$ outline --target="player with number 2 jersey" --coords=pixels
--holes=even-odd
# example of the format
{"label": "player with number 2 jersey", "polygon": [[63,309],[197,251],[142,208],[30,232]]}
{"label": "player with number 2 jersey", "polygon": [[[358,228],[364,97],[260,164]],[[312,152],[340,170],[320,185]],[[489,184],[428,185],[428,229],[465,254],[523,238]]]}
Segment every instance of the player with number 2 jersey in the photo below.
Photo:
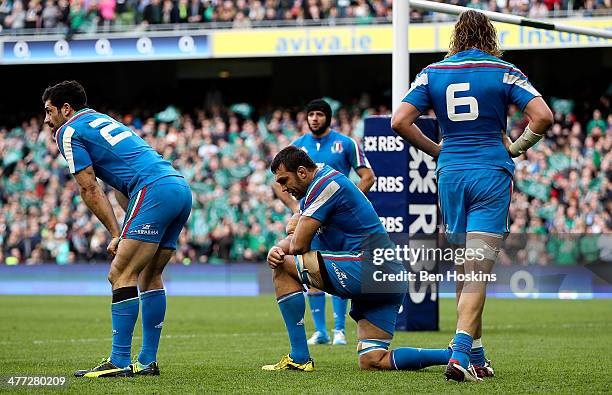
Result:
{"label": "player with number 2 jersey", "polygon": [[[162,271],[174,252],[179,235],[190,214],[192,202],[191,190],[182,176],[141,138],[126,126],[108,116],[87,107],[87,99],[84,88],[77,81],[65,81],[44,90],[43,99],[46,114],[45,122],[51,129],[60,153],[67,161],[69,170],[78,183],[82,200],[110,232],[112,239],[107,249],[113,257],[108,278],[112,285],[112,350],[109,357],[96,367],[75,372],[76,377],[107,377],[160,374],[156,358],[166,307],[166,298],[162,277]],[[99,184],[97,177],[117,190],[116,196],[126,213],[123,227],[120,228],[109,200]],[[137,359],[131,362],[131,346],[133,330],[138,316],[140,302],[142,306],[142,347]]]}

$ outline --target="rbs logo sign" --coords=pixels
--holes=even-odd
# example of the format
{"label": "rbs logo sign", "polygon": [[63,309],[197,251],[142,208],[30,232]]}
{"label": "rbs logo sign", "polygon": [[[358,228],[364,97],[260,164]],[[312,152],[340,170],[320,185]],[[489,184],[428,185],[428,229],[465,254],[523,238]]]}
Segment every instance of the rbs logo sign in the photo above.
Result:
{"label": "rbs logo sign", "polygon": [[375,178],[375,182],[371,189],[371,192],[404,192],[404,177],[400,176],[395,177],[391,176],[379,176]]}
{"label": "rbs logo sign", "polygon": [[393,152],[402,151],[404,148],[404,143],[403,139],[399,136],[364,136],[364,150],[367,152]]}
{"label": "rbs logo sign", "polygon": [[383,225],[386,231],[390,233],[402,233],[404,230],[403,221],[403,217],[380,217],[381,222]]}

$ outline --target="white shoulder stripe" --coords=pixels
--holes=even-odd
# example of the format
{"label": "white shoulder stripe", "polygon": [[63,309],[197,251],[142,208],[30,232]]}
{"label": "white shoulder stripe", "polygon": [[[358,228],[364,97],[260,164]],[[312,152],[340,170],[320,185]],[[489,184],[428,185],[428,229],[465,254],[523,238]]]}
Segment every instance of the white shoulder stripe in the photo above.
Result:
{"label": "white shoulder stripe", "polygon": [[354,147],[356,159],[357,167],[360,167],[364,165],[363,160],[362,162],[361,158],[358,145],[356,141],[353,138],[349,137],[349,138],[352,142]]}
{"label": "white shoulder stripe", "polygon": [[418,75],[412,83],[409,90],[408,91],[404,96],[404,97],[409,94],[416,88],[419,86],[424,85],[428,85],[428,75],[427,73],[423,73],[419,75]]}
{"label": "white shoulder stripe", "polygon": [[70,126],[67,126],[63,134],[62,140],[62,144],[65,158],[68,163],[70,173],[75,173],[75,167],[71,141],[73,135],[76,130]]}
{"label": "white shoulder stripe", "polygon": [[510,73],[505,73],[503,77],[503,83],[511,85],[514,85],[523,89],[535,96],[542,96],[526,79],[522,79],[518,76],[509,74]]}
{"label": "white shoulder stripe", "polygon": [[310,205],[304,209],[302,215],[307,216],[311,216],[325,203],[339,190],[340,186],[336,181],[332,180],[323,190]]}

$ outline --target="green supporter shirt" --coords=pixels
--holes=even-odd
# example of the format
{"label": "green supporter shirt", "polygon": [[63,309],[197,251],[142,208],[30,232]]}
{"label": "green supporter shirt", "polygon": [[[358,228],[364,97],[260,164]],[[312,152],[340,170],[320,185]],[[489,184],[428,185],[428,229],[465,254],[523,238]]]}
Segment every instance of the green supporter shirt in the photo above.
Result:
{"label": "green supporter shirt", "polygon": [[579,242],[579,247],[581,255],[583,259],[583,264],[592,263],[597,261],[599,256],[599,249],[598,245],[599,235],[584,235]]}
{"label": "green supporter shirt", "polygon": [[562,238],[557,235],[551,235],[550,239],[547,245],[547,251],[551,254],[553,262],[558,265],[573,265],[578,263],[579,252],[578,243],[574,238]]}
{"label": "green supporter shirt", "polygon": [[526,194],[544,201],[548,200],[550,193],[550,185],[539,183],[528,179],[520,181],[521,182],[517,183],[517,187]]}
{"label": "green supporter shirt", "polygon": [[549,156],[548,161],[549,168],[554,171],[561,171],[566,169],[571,166],[571,157],[559,152],[555,152]]}
{"label": "green supporter shirt", "polygon": [[597,120],[593,119],[588,122],[587,127],[587,135],[591,134],[593,128],[599,126],[604,133],[606,132],[607,126],[606,122],[601,119]]}

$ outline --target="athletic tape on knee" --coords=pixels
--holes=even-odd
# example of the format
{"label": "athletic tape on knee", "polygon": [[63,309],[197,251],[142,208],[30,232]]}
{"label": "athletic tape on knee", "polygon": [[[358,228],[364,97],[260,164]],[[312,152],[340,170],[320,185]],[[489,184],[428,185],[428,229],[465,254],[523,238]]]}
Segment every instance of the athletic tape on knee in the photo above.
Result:
{"label": "athletic tape on knee", "polygon": [[[466,249],[470,249],[475,252],[479,255],[481,254],[487,260],[495,261],[500,251],[500,249],[492,247],[486,240],[478,238],[469,238],[466,243]],[[488,235],[492,235],[499,236],[494,234],[486,234]]]}
{"label": "athletic tape on knee", "polygon": [[357,349],[358,355],[362,355],[372,351],[378,350],[382,350],[387,351],[390,345],[390,340],[374,339],[363,339],[358,341]]}

